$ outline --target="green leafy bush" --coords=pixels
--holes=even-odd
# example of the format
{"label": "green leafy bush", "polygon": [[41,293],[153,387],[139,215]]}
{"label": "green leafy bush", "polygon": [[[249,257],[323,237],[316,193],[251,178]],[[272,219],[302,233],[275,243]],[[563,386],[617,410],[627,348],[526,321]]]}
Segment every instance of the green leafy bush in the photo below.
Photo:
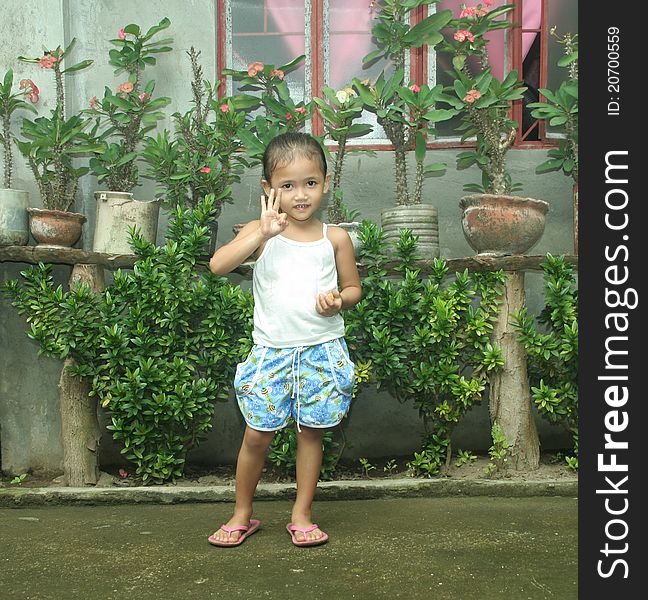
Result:
{"label": "green leafy bush", "polygon": [[[269,461],[275,465],[283,476],[295,476],[297,449],[297,434],[294,427],[294,421],[290,419],[288,425],[276,433],[270,445],[268,455]],[[343,447],[334,439],[332,431],[325,431],[322,438],[323,452],[323,458],[320,470],[320,480],[330,480],[337,467]]]}
{"label": "green leafy bush", "polygon": [[136,473],[147,484],[173,480],[182,474],[187,451],[210,430],[215,401],[227,399],[236,363],[249,351],[252,308],[251,294],[221,278],[199,270],[197,264],[208,242],[207,225],[213,217],[213,196],[208,196],[190,211],[177,210],[170,223],[165,245],[157,247],[133,231],[132,246],[138,258],[132,272],[116,271],[112,285],[97,296],[84,284],[64,292],[60,286],[54,290],[50,264],[31,267],[22,273],[24,282],[8,281],[5,286],[14,304],[31,325],[30,337],[38,342],[43,353],[49,356],[75,359],[73,374],[92,379],[91,395],[96,396],[112,421],[108,428],[123,447],[122,454],[136,465]]}
{"label": "green leafy bush", "polygon": [[491,343],[490,337],[497,314],[504,274],[500,272],[456,273],[454,279],[446,281],[448,269],[444,261],[436,259],[431,266],[429,276],[423,277],[417,265],[416,239],[409,230],[402,230],[397,247],[397,277],[387,276],[387,264],[390,259],[385,253],[384,234],[374,223],[364,221],[359,235],[363,245],[360,251],[360,262],[367,267],[367,275],[363,281],[363,299],[345,315],[347,339],[354,361],[371,364],[372,373],[379,389],[383,387],[401,402],[412,402],[423,419],[426,432],[421,453],[409,465],[416,473],[430,476],[437,473],[442,462],[451,456],[450,433],[462,415],[481,399],[491,373],[503,365],[500,349]]}
{"label": "green leafy bush", "polygon": [[565,427],[572,437],[574,457],[567,457],[566,461],[570,468],[577,468],[578,440],[578,295],[573,267],[561,256],[555,257],[547,253],[547,260],[542,266],[544,273],[545,305],[538,318],[539,328],[525,307],[516,316],[514,322],[528,356],[528,367],[532,396],[540,414],[552,423],[558,423]]}
{"label": "green leafy bush", "polygon": [[490,460],[484,471],[486,475],[490,477],[504,469],[508,460],[508,450],[509,444],[499,423],[493,422],[491,429],[491,436],[493,443],[490,447],[488,452]]}

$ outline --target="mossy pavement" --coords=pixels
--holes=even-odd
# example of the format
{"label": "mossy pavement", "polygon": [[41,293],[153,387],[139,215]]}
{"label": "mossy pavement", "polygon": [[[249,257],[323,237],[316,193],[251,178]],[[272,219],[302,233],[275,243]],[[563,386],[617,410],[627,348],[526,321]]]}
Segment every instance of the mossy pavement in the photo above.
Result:
{"label": "mossy pavement", "polygon": [[257,598],[315,600],[404,598],[446,600],[568,600],[577,599],[577,481],[487,480],[478,481],[393,479],[320,483],[314,518],[331,535],[328,545],[311,548],[294,548],[286,531],[295,484],[261,484],[254,516],[262,521],[262,528],[237,548],[220,549],[207,544],[207,536],[228,518],[232,508],[233,486],[179,486],[107,488],[6,488],[0,490],[0,589],[3,600],[151,599]]}

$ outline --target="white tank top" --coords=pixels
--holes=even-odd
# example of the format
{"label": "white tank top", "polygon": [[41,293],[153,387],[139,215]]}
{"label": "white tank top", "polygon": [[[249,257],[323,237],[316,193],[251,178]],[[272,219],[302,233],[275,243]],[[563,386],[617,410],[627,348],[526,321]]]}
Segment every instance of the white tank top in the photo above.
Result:
{"label": "white tank top", "polygon": [[259,345],[278,348],[317,345],[344,335],[344,321],[339,313],[331,317],[324,317],[317,313],[315,306],[317,293],[337,289],[338,284],[334,248],[327,236],[327,225],[323,223],[323,238],[310,242],[295,241],[278,235],[268,240],[261,255],[255,263],[253,272],[254,320],[253,341]]}

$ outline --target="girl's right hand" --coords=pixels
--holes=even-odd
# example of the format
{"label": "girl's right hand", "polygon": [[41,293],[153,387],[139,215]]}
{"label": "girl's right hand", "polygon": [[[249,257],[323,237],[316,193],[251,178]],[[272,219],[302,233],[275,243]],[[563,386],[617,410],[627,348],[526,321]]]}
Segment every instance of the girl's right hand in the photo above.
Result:
{"label": "girl's right hand", "polygon": [[287,226],[287,215],[279,212],[281,201],[281,189],[277,190],[271,189],[269,197],[261,196],[260,233],[268,239],[281,233]]}

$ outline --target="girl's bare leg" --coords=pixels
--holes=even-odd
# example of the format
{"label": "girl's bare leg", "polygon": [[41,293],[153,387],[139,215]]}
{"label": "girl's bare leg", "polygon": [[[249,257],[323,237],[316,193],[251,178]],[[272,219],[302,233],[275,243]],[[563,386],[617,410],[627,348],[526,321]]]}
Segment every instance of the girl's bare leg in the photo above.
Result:
{"label": "girl's bare leg", "polygon": [[[247,426],[237,460],[236,473],[236,498],[234,512],[230,520],[225,525],[229,527],[233,527],[248,524],[252,515],[253,505],[253,497],[264,467],[267,450],[275,434],[274,430],[269,432],[255,430]],[[218,541],[231,542],[238,540],[241,533],[237,531],[229,534],[220,528],[212,537]]]}
{"label": "girl's bare leg", "polygon": [[[304,528],[312,525],[312,504],[320,474],[320,469],[323,455],[322,444],[323,429],[301,427],[302,431],[297,433],[298,444],[297,449],[296,475],[297,481],[297,493],[292,512],[292,522],[296,527]],[[295,532],[296,540],[317,540],[324,534],[320,529],[316,529],[311,532],[304,534],[300,532]]]}

